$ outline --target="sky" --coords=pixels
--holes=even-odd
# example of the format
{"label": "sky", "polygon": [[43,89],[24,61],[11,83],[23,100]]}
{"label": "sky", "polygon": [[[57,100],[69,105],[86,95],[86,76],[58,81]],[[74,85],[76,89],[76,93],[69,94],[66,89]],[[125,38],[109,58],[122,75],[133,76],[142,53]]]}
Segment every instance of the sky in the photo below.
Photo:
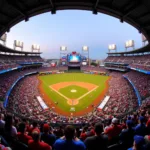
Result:
{"label": "sky", "polygon": [[[11,28],[10,32],[7,35],[7,46],[13,49],[13,44],[14,40],[24,41],[24,51],[31,51],[31,44],[39,44],[41,48],[42,56],[44,58],[60,58],[60,46],[67,46],[68,52],[76,51],[80,53],[82,52],[82,46],[86,45],[89,47],[90,57],[92,59],[104,59],[107,57],[108,47],[109,44],[117,44],[117,51],[125,51],[125,41],[130,40],[135,40],[135,48],[138,48],[142,46],[141,36],[137,29],[126,23],[122,23],[117,19],[113,17],[99,13],[95,16],[91,11],[71,10],[65,10],[59,11],[53,16],[50,12],[46,13],[33,17],[27,22],[23,21]],[[132,48],[128,49],[132,51]]]}

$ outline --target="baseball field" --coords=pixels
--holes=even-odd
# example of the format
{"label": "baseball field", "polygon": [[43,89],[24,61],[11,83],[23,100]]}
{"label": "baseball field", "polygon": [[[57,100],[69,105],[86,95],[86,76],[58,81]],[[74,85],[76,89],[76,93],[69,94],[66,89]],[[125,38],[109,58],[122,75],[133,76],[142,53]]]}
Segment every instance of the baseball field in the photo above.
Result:
{"label": "baseball field", "polygon": [[59,113],[64,115],[68,115],[73,114],[78,116],[79,115],[83,115],[93,110],[96,105],[100,104],[100,103],[103,99],[108,89],[108,83],[109,77],[107,76],[89,74],[79,73],[66,73],[62,74],[55,74],[40,76],[38,77],[40,81],[39,89],[45,102],[50,108]]}

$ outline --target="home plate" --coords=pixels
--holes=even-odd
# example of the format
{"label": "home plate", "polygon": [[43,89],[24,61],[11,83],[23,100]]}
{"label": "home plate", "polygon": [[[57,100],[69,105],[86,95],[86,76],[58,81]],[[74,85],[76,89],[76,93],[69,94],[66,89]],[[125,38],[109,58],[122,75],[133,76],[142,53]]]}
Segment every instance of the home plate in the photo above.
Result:
{"label": "home plate", "polygon": [[71,111],[75,111],[75,107],[71,107],[70,110]]}
{"label": "home plate", "polygon": [[76,93],[78,91],[74,89],[71,90],[72,93]]}

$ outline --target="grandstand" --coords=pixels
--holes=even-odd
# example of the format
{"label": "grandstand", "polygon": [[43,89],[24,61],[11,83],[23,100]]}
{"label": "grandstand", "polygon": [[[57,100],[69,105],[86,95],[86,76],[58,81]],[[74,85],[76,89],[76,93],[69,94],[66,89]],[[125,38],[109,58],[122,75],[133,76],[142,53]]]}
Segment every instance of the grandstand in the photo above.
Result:
{"label": "grandstand", "polygon": [[[0,44],[0,109],[0,127],[1,149],[8,149],[19,150],[17,149],[28,150],[26,149],[34,150],[38,149],[42,150],[63,150],[67,147],[69,150],[80,149],[95,150],[99,149],[106,150],[149,150],[150,148],[150,61],[150,44],[136,50],[121,52],[109,52],[107,57],[104,61],[104,66],[93,67],[89,65],[89,59],[73,52],[61,57],[60,61],[65,62],[52,67],[43,66],[44,61],[41,57],[40,47],[37,45],[32,45],[32,52],[15,50]],[[147,40],[150,41],[150,22],[147,21],[150,15],[150,10],[148,1],[139,2],[124,0],[126,1],[109,0],[105,2],[101,0],[93,1],[63,1],[42,0],[44,1],[31,0],[27,1],[23,0],[19,2],[8,0],[0,4],[1,9],[0,12],[0,35],[2,35],[10,30],[11,27],[22,20],[28,21],[29,17],[49,11],[55,15],[56,10],[69,9],[81,9],[92,10],[94,14],[101,12],[117,17],[122,22],[126,21],[135,27],[146,36]],[[60,75],[72,68],[78,69],[81,73],[110,77],[108,83],[109,87],[104,99],[107,97],[107,101],[103,103],[103,107],[98,110],[98,105],[91,104],[85,110],[91,110],[82,115],[74,115],[73,112],[69,115],[62,115],[59,111],[57,100],[53,105],[51,101],[49,105],[45,102],[45,94],[40,91],[39,87],[40,83],[39,76],[43,76],[48,74],[56,74]],[[23,49],[23,44],[17,44],[15,45]],[[62,139],[65,144],[60,146]],[[5,42],[7,39],[0,39]],[[71,140],[74,142],[68,144]],[[38,52],[33,51],[38,49]]]}

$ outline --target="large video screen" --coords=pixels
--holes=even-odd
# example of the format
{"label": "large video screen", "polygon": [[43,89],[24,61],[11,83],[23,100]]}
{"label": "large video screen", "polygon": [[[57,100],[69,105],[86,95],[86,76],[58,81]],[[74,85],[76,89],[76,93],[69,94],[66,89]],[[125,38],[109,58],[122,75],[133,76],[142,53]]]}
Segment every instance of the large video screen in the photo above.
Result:
{"label": "large video screen", "polygon": [[81,56],[79,55],[69,55],[68,58],[68,62],[80,62],[81,58]]}

